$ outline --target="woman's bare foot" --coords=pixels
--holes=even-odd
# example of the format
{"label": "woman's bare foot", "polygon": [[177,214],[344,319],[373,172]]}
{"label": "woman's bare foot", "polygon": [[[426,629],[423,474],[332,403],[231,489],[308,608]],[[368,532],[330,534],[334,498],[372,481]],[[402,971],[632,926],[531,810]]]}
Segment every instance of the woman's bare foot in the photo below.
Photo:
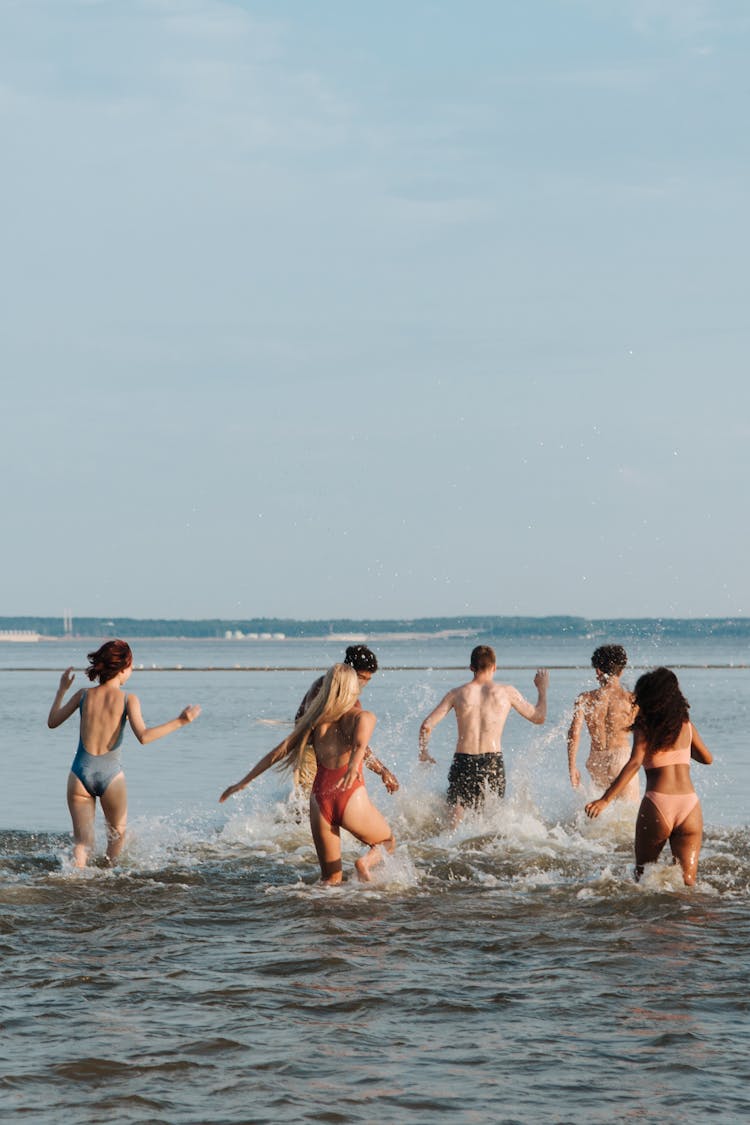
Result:
{"label": "woman's bare foot", "polygon": [[378,863],[382,861],[382,853],[379,846],[373,846],[365,855],[361,857],[355,862],[355,866],[359,879],[364,882],[371,881],[370,868]]}

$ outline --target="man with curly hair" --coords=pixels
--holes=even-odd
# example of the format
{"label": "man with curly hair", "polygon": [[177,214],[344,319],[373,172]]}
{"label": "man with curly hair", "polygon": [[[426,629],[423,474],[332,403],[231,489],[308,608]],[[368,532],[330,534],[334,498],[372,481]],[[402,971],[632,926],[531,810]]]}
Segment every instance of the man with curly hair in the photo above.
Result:
{"label": "man with curly hair", "polygon": [[[581,775],[576,766],[576,757],[584,722],[590,738],[590,752],[585,766],[597,787],[608,787],[631,756],[631,731],[636,712],[633,694],[621,684],[621,676],[627,663],[627,654],[620,644],[607,644],[597,648],[591,659],[599,685],[596,689],[581,693],[575,701],[572,721],[567,736],[568,763],[571,783],[575,789],[581,786]],[[638,801],[640,794],[637,774],[620,796],[623,800]]]}

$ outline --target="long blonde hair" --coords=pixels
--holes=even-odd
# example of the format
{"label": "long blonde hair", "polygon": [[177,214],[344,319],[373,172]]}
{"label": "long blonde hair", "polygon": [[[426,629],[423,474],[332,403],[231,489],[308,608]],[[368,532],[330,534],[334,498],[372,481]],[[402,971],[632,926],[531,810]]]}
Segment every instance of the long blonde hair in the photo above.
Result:
{"label": "long blonde hair", "polygon": [[273,750],[273,762],[281,769],[293,769],[297,766],[302,750],[309,740],[313,731],[319,724],[337,721],[350,710],[358,698],[360,690],[359,680],[354,669],[348,665],[340,663],[332,666],[325,675],[322,686],[296,724],[291,734]]}

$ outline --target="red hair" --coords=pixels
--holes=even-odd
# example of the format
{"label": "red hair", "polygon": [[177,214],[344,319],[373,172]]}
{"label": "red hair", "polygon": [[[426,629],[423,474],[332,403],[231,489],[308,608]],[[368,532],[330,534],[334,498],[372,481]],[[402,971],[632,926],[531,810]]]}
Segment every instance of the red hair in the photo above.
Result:
{"label": "red hair", "polygon": [[93,681],[97,679],[102,684],[112,679],[120,672],[131,666],[132,662],[132,653],[129,645],[124,640],[116,639],[104,643],[97,651],[88,654],[89,667],[85,670],[88,678]]}

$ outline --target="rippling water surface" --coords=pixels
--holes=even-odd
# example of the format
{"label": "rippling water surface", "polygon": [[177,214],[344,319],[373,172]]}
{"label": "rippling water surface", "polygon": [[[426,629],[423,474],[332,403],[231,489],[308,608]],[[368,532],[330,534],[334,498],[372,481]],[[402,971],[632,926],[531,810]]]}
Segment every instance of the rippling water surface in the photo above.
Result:
{"label": "rippling water surface", "polygon": [[[440,765],[427,773],[416,766],[416,732],[422,716],[460,675],[435,660],[429,670],[381,671],[365,697],[379,717],[376,748],[403,783],[393,798],[370,776],[368,790],[394,826],[400,844],[372,884],[321,890],[304,810],[288,798],[286,778],[274,773],[227,806],[216,805],[218,794],[272,744],[309,681],[309,649],[296,647],[287,663],[300,671],[253,673],[217,671],[158,672],[132,678],[149,722],[165,719],[195,699],[205,706],[198,724],[149,748],[125,743],[132,828],[121,868],[72,871],[64,787],[77,736],[73,721],[53,733],[43,728],[57,673],[0,671],[0,706],[7,779],[0,803],[1,1109],[5,1120],[41,1122],[429,1122],[745,1121],[750,1111],[747,991],[750,853],[746,719],[750,673],[736,668],[696,668],[680,673],[696,724],[717,757],[712,769],[693,769],[707,825],[697,887],[687,891],[665,858],[637,887],[631,880],[634,809],[616,805],[595,823],[583,816],[584,797],[567,786],[564,739],[572,698],[590,683],[587,670],[571,666],[553,673],[548,725],[536,729],[512,717],[505,732],[509,796],[448,832],[441,805],[454,732],[448,719],[432,739]],[[179,662],[151,647],[157,665],[189,664],[196,652],[187,645]],[[503,674],[531,695],[531,671]],[[349,870],[360,849],[348,838],[344,864]],[[400,654],[426,666],[422,649]]]}

